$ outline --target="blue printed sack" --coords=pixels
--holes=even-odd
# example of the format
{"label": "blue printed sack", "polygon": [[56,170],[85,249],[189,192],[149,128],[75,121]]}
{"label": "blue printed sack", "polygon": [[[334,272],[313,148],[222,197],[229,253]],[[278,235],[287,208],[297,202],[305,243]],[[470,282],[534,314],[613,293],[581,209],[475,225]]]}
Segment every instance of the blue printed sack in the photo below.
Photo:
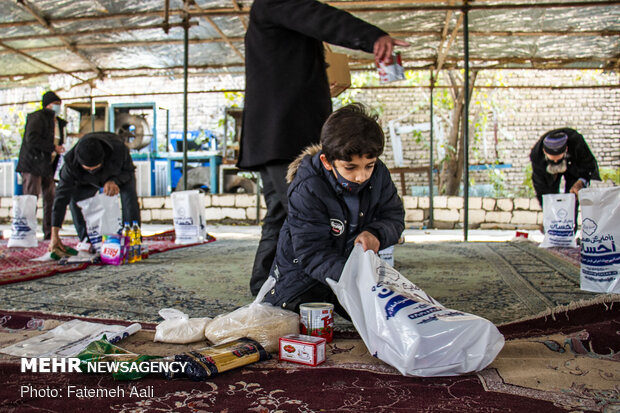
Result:
{"label": "blue printed sack", "polygon": [[365,251],[358,243],[350,256],[338,282],[327,280],[341,304],[351,317],[353,323],[371,354],[394,367],[402,374],[408,376],[450,376],[482,370],[494,360],[504,345],[504,338],[490,321],[474,315],[444,307],[382,260],[372,251]]}
{"label": "blue printed sack", "polygon": [[588,188],[578,191],[581,205],[582,221],[581,258],[581,290],[606,293],[620,293],[620,187],[612,187],[608,188]]}
{"label": "blue printed sack", "polygon": [[538,246],[541,248],[558,247],[569,248],[576,248],[575,231],[576,226],[575,209],[575,195],[571,193],[563,194],[547,194],[543,195],[543,223],[545,232],[543,242]]}
{"label": "blue printed sack", "polygon": [[37,217],[36,219],[37,197],[33,195],[21,195],[13,197],[13,216],[11,230],[11,235],[8,242],[8,248],[17,247],[37,247],[38,243],[36,236]]}
{"label": "blue printed sack", "polygon": [[173,209],[173,219],[175,234],[175,244],[192,244],[205,242],[206,236],[206,228],[204,216],[205,200],[204,194],[197,190],[185,190],[187,191],[172,192],[171,197]]}
{"label": "blue printed sack", "polygon": [[100,253],[104,235],[117,234],[122,230],[122,215],[119,195],[109,196],[102,193],[96,193],[93,197],[82,200],[76,203],[81,210],[85,220],[87,233],[90,244],[95,248],[96,252]]}

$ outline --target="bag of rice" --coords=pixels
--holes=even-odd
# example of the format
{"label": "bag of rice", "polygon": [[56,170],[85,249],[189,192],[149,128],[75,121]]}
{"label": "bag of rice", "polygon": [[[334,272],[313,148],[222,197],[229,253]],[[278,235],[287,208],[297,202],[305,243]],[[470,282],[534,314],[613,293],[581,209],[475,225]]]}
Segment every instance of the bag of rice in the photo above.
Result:
{"label": "bag of rice", "polygon": [[156,333],[154,339],[155,342],[160,342],[180,344],[185,344],[203,340],[205,328],[211,320],[210,318],[191,318],[186,314],[176,309],[168,308],[159,311],[159,315],[165,320],[156,326]]}
{"label": "bag of rice", "polygon": [[299,317],[297,313],[274,306],[268,303],[261,302],[265,294],[270,288],[275,280],[271,276],[264,284],[253,303],[242,307],[232,312],[215,317],[207,326],[205,330],[205,337],[214,344],[218,344],[243,337],[248,337],[257,341],[269,352],[277,352],[279,348],[279,338],[288,334],[299,334]]}

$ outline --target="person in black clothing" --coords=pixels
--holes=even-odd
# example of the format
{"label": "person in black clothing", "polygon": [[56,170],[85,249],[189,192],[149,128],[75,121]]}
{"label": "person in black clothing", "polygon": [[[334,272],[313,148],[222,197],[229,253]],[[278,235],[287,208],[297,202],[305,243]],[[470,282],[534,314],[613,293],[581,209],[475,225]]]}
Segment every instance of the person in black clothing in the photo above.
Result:
{"label": "person in black clothing", "polygon": [[362,105],[354,104],[338,109],[328,119],[321,131],[321,146],[310,147],[289,166],[288,214],[280,233],[276,256],[270,274],[277,280],[272,290],[268,291],[263,301],[298,312],[300,304],[311,302],[330,302],[341,316],[348,318],[346,311],[339,304],[336,296],[327,284],[326,279],[339,280],[346,261],[356,243],[361,243],[365,250],[378,251],[396,244],[404,228],[404,212],[403,205],[387,167],[378,158],[384,150],[384,135],[382,129]]}
{"label": "person in black clothing", "polygon": [[80,240],[88,239],[85,221],[77,202],[92,197],[103,188],[104,195],[113,196],[120,193],[123,222],[141,221],[136,189],[135,168],[128,149],[121,138],[117,134],[106,132],[95,132],[84,135],[72,149],[65,155],[64,164],[60,172],[60,180],[57,188],[53,206],[51,240],[49,247],[50,252],[56,249],[65,250],[59,236],[59,231],[63,223],[67,205],[70,205],[73,221]]}
{"label": "person in black clothing", "polygon": [[564,193],[573,193],[577,196],[581,189],[588,186],[591,180],[601,180],[596,160],[589,148],[583,136],[574,129],[566,128],[551,130],[544,134],[533,147],[530,154],[530,158],[532,166],[532,180],[535,191],[540,204],[542,207],[542,195],[547,194],[556,194],[560,192],[561,177],[565,179]]}
{"label": "person in black clothing", "polygon": [[326,73],[323,42],[373,53],[377,61],[390,62],[394,45],[405,46],[406,42],[393,39],[384,31],[343,11],[316,0],[255,0],[250,11],[249,25],[245,38],[246,64],[246,85],[239,158],[237,167],[260,172],[267,211],[250,281],[250,290],[254,296],[267,278],[275,254],[279,231],[287,214],[286,184],[285,178],[288,165],[308,146],[319,142],[320,129],[332,110],[330,91]]}
{"label": "person in black clothing", "polygon": [[64,151],[64,132],[67,122],[59,117],[61,109],[61,98],[53,92],[49,91],[42,96],[42,109],[29,114],[26,120],[24,135],[19,155],[16,171],[22,174],[22,194],[27,195],[34,195],[38,197],[42,193],[43,207],[43,213],[42,228],[45,240],[49,240],[51,236],[51,226],[52,206],[55,194],[55,186],[54,177],[60,156]]}

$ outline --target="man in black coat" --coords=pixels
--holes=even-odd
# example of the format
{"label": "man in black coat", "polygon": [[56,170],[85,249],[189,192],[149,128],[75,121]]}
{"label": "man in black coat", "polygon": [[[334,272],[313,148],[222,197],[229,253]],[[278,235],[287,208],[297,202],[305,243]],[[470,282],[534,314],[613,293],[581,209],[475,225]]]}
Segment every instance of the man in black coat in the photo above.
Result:
{"label": "man in black coat", "polygon": [[67,152],[60,173],[60,180],[57,188],[53,206],[51,239],[49,247],[50,252],[56,248],[65,250],[59,236],[59,231],[65,216],[67,205],[70,205],[73,221],[80,240],[88,239],[85,221],[77,202],[92,197],[102,188],[105,195],[112,196],[120,193],[123,222],[141,221],[136,189],[135,168],[127,146],[117,134],[106,132],[95,132],[84,135],[72,149]]}
{"label": "man in black coat", "polygon": [[238,168],[260,171],[267,211],[250,281],[251,292],[255,295],[267,278],[275,254],[279,232],[287,213],[287,185],[285,181],[287,167],[306,147],[319,142],[320,129],[332,110],[330,91],[326,73],[323,42],[374,53],[376,61],[389,62],[395,45],[406,46],[406,42],[393,39],[384,31],[345,12],[315,0],[255,0],[250,11],[250,20],[245,39],[246,65],[246,87]]}
{"label": "man in black coat", "polygon": [[532,149],[530,155],[532,166],[532,179],[537,198],[542,207],[542,195],[547,194],[557,194],[560,190],[560,182],[563,175],[565,181],[564,192],[578,194],[579,190],[588,186],[591,180],[600,180],[597,162],[589,148],[583,136],[573,129],[567,128],[560,128],[545,133],[538,141]]}
{"label": "man in black coat", "polygon": [[51,225],[52,205],[54,200],[55,190],[54,177],[60,154],[64,153],[64,132],[67,122],[59,117],[61,106],[61,99],[53,92],[49,91],[42,96],[42,109],[31,113],[27,116],[23,140],[16,169],[22,176],[22,193],[26,195],[34,195],[38,197],[42,193],[43,203],[43,213],[42,228],[45,240],[49,240],[51,236]]}

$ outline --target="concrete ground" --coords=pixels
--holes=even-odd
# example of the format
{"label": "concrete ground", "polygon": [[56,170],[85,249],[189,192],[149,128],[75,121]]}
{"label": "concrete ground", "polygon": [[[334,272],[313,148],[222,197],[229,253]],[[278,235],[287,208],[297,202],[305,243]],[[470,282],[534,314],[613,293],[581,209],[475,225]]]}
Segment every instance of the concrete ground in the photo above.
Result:
{"label": "concrete ground", "polygon": [[[418,243],[429,242],[452,241],[464,241],[464,232],[462,229],[452,230],[426,229],[406,229],[403,234],[406,242]],[[256,225],[246,226],[220,225],[207,225],[207,232],[219,239],[254,239],[259,240],[261,227]],[[468,231],[468,241],[509,241],[515,238],[517,230],[486,230],[474,229]],[[143,235],[149,235],[168,230],[173,229],[173,225],[157,224],[146,224],[141,227]],[[536,242],[541,242],[545,236],[538,230],[522,230],[527,233],[529,239]],[[75,228],[71,224],[64,226],[61,232],[61,236],[76,236]],[[11,224],[0,225],[3,238],[9,238],[11,231]],[[43,235],[38,227],[38,236],[41,240]]]}

